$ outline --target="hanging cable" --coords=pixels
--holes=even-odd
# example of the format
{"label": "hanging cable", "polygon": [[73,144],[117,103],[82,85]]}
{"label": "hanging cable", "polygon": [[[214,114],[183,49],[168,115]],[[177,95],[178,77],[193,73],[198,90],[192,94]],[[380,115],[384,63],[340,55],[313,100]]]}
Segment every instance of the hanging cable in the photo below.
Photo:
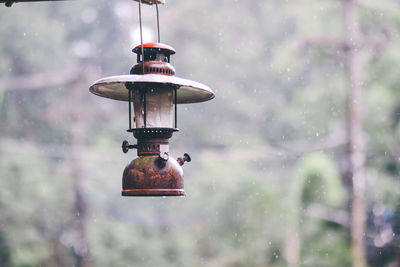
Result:
{"label": "hanging cable", "polygon": [[139,0],[139,16],[140,32],[141,47],[142,57],[142,70],[144,75],[145,70],[144,65],[144,52],[143,41],[143,37],[142,20],[142,15],[141,10],[142,0]]}
{"label": "hanging cable", "polygon": [[159,12],[158,4],[156,1],[157,20],[157,24],[158,36],[158,43],[162,42],[160,40],[160,27]]}

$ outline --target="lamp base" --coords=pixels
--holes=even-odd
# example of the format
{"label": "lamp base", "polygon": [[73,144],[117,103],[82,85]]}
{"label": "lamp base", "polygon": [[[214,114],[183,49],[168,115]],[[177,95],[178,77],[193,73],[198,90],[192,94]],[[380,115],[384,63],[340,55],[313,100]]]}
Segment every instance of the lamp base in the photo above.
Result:
{"label": "lamp base", "polygon": [[129,189],[125,190],[122,190],[122,196],[185,196],[185,193],[183,189]]}

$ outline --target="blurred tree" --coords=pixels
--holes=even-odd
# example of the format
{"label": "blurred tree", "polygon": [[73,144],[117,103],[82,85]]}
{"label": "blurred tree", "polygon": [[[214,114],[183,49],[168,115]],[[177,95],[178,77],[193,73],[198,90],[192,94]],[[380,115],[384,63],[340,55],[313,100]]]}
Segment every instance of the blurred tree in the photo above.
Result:
{"label": "blurred tree", "polygon": [[[339,210],[345,200],[343,189],[340,183],[340,176],[334,163],[331,158],[322,153],[314,153],[306,156],[298,163],[295,179],[290,188],[290,206],[291,215],[289,218],[289,229],[286,244],[286,251],[288,262],[290,266],[299,266],[300,262],[307,261],[307,250],[314,248],[316,243],[322,243],[328,239],[330,239],[330,235],[336,235],[345,234],[345,230],[348,225],[348,219],[344,212]],[[328,266],[326,262],[326,253],[329,251],[329,263],[333,266],[344,266],[348,264],[347,257],[342,251],[328,250],[325,243],[323,249],[317,253],[321,255],[320,259],[314,256],[314,264],[321,264]],[[325,224],[324,230],[325,234],[319,231],[320,227],[314,227],[319,220]],[[341,247],[340,240],[335,240],[337,243],[330,241],[332,247]],[[340,262],[332,260],[340,258]],[[340,253],[336,257],[335,253]]]}
{"label": "blurred tree", "polygon": [[10,253],[10,249],[8,244],[6,240],[5,239],[4,235],[1,231],[0,233],[0,261],[2,265],[2,266],[6,267],[11,266],[11,263],[10,258],[11,260]]}

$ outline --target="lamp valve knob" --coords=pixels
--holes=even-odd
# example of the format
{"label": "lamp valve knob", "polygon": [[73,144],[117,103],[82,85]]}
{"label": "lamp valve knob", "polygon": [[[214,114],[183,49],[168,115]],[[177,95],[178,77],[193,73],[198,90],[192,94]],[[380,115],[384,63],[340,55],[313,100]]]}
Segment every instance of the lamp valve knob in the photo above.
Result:
{"label": "lamp valve knob", "polygon": [[130,149],[137,148],[137,145],[130,145],[128,141],[126,140],[124,140],[122,144],[122,149],[123,153],[127,153],[129,150]]}
{"label": "lamp valve knob", "polygon": [[189,154],[185,153],[183,157],[184,158],[178,158],[177,160],[178,162],[181,166],[184,165],[184,162],[190,162],[191,160],[191,158]]}

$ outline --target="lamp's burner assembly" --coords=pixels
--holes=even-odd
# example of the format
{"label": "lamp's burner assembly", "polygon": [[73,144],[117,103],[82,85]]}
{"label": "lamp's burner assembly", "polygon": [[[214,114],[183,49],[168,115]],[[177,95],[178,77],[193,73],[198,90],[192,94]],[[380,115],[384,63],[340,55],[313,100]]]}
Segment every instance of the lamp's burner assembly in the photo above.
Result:
{"label": "lamp's burner assembly", "polygon": [[[177,123],[177,105],[202,102],[213,99],[215,95],[209,87],[203,84],[175,76],[175,69],[170,63],[170,56],[176,53],[172,47],[161,43],[142,43],[135,47],[132,51],[137,54],[137,64],[132,67],[129,75],[124,75],[108,77],[96,81],[89,89],[92,94],[116,100],[127,101],[129,106],[129,127],[127,131],[132,133],[137,140],[137,144],[131,144],[127,141],[122,142],[122,149],[125,154],[131,149],[137,149],[137,157],[128,164],[123,173],[122,184],[122,196],[185,196],[182,165],[192,160],[186,152],[183,157],[176,160],[170,156],[169,147],[169,140],[174,132],[178,132]],[[148,0],[144,3],[153,4],[164,3],[159,0]],[[141,1],[139,0],[139,16],[141,19]],[[134,116],[132,119],[132,104]]]}

